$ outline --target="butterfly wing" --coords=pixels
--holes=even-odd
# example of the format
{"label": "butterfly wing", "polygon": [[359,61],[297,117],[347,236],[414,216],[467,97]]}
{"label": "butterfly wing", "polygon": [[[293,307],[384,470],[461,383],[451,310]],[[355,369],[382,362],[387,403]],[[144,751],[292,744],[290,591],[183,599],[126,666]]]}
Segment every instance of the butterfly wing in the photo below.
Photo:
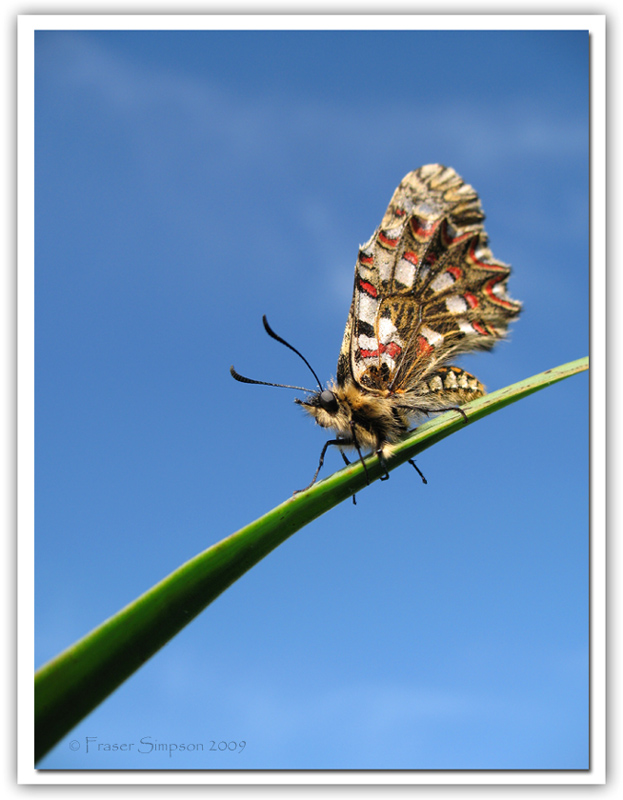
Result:
{"label": "butterfly wing", "polygon": [[428,165],[406,175],[396,190],[380,225],[370,240],[360,248],[356,266],[354,292],[338,364],[337,376],[338,386],[351,382],[363,390],[384,394],[397,392],[418,394],[450,358],[461,353],[490,348],[505,335],[509,322],[518,315],[522,305],[507,296],[506,285],[511,268],[495,259],[487,245],[488,239],[483,226],[484,216],[477,193],[451,169],[438,165]]}

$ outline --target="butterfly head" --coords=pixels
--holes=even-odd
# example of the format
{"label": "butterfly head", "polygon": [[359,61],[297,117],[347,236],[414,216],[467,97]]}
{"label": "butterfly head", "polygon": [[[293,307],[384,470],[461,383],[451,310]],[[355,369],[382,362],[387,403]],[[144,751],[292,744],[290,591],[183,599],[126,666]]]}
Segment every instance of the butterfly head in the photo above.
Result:
{"label": "butterfly head", "polygon": [[[332,419],[338,415],[340,411],[340,404],[335,392],[331,388],[326,388],[320,391],[312,393],[309,397],[304,400],[297,398],[294,401],[302,407],[309,413],[318,419],[319,415],[323,420],[325,416]],[[330,425],[323,425],[330,428]]]}
{"label": "butterfly head", "polygon": [[351,411],[349,405],[345,402],[340,389],[332,384],[329,387],[314,393],[304,400],[296,398],[295,402],[303,407],[305,411],[311,415],[320,426],[333,429],[342,434],[349,430]]}
{"label": "butterfly head", "polygon": [[297,398],[295,402],[300,405],[313,409],[321,410],[333,418],[339,411],[339,403],[335,393],[329,388],[314,393],[306,400],[301,400]]}

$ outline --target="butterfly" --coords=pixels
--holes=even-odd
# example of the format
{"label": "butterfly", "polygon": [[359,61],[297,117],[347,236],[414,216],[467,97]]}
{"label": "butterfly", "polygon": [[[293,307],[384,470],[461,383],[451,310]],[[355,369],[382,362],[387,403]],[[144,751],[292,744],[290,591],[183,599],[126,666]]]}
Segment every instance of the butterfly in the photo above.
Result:
{"label": "butterfly", "polygon": [[[490,349],[505,336],[510,322],[519,315],[522,304],[510,298],[506,290],[511,268],[493,257],[483,225],[484,215],[477,192],[451,168],[431,163],[407,174],[397,187],[380,224],[368,242],[360,247],[356,264],[353,296],[338,361],[336,379],[323,388],[313,368],[300,352],[274,332],[263,317],[266,332],[301,357],[317,380],[319,390],[253,380],[240,375],[232,365],[230,372],[237,381],[296,389],[307,393],[307,398],[294,400],[322,427],[334,430],[336,437],[325,442],[311,485],[316,481],[329,445],[338,447],[346,464],[350,463],[342,450],[353,447],[366,469],[363,452],[374,451],[384,466],[392,445],[409,431],[414,419],[453,408],[467,418],[460,405],[484,395],[485,387],[472,374],[447,362],[463,353]],[[409,461],[427,482],[414,461]]]}

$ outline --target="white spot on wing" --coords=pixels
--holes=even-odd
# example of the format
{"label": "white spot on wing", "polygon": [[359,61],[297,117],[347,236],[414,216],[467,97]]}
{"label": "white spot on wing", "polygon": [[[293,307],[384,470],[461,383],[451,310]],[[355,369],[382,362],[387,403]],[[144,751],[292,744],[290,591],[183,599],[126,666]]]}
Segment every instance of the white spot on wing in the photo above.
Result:
{"label": "white spot on wing", "polygon": [[361,290],[359,293],[359,319],[373,326],[375,320],[378,308],[379,302],[377,299],[371,297]]}
{"label": "white spot on wing", "polygon": [[433,280],[430,285],[432,289],[436,292],[445,290],[449,288],[454,284],[455,280],[453,276],[445,270]]}
{"label": "white spot on wing", "polygon": [[390,318],[382,317],[380,318],[378,329],[380,343],[387,344],[392,340],[397,341],[396,336],[397,330]]}
{"label": "white spot on wing", "polygon": [[508,300],[508,295],[504,283],[498,281],[492,288],[491,292],[501,299]]}
{"label": "white spot on wing", "polygon": [[443,343],[443,335],[433,330],[427,326],[423,326],[421,329],[421,333],[425,338],[431,347],[434,347],[439,344]]}
{"label": "white spot on wing", "polygon": [[371,264],[366,264],[359,260],[356,266],[357,272],[361,278],[370,282],[373,282],[376,276],[376,271],[373,263]]}
{"label": "white spot on wing", "polygon": [[395,273],[395,279],[405,286],[412,287],[415,276],[415,266],[409,261],[403,258],[398,262]]}
{"label": "white spot on wing", "polygon": [[457,294],[454,294],[447,297],[445,303],[448,310],[451,314],[458,314],[463,313],[468,309],[467,303],[463,297]]}
{"label": "white spot on wing", "polygon": [[458,232],[455,226],[448,220],[446,222],[446,228],[448,236],[452,239],[456,237]]}
{"label": "white spot on wing", "polygon": [[475,330],[470,323],[465,320],[459,321],[459,326],[460,330],[467,334],[473,334],[477,332]]}
{"label": "white spot on wing", "polygon": [[388,281],[391,276],[392,267],[394,260],[394,253],[386,251],[379,247],[376,254],[375,263],[379,272],[380,279],[383,281]]}
{"label": "white spot on wing", "polygon": [[370,350],[373,351],[377,350],[378,346],[376,339],[371,337],[366,336],[362,334],[358,338],[358,344],[360,349],[366,351]]}

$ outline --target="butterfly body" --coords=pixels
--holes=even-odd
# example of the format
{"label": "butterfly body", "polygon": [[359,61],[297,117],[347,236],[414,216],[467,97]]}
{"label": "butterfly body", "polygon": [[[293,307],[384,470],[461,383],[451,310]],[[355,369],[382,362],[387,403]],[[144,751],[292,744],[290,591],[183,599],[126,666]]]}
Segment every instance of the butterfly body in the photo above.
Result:
{"label": "butterfly body", "polygon": [[335,382],[330,383],[324,392],[330,392],[336,402],[329,411],[321,402],[321,392],[316,393],[306,400],[295,400],[320,426],[334,430],[345,447],[357,447],[387,455],[388,446],[400,440],[409,431],[414,416],[455,407],[484,394],[484,386],[468,373],[456,367],[441,369],[428,380],[421,383],[418,392],[406,393],[400,390],[393,391],[386,389],[378,393],[360,389],[351,382],[340,385]]}
{"label": "butterfly body", "polygon": [[408,430],[408,417],[400,406],[397,396],[391,396],[387,389],[383,394],[364,391],[350,382],[340,386],[336,383],[330,383],[324,393],[329,392],[336,402],[329,409],[321,401],[321,391],[308,399],[296,401],[310,414],[320,426],[334,430],[346,447],[355,447],[355,441],[362,449],[379,451],[386,444],[399,440]]}

